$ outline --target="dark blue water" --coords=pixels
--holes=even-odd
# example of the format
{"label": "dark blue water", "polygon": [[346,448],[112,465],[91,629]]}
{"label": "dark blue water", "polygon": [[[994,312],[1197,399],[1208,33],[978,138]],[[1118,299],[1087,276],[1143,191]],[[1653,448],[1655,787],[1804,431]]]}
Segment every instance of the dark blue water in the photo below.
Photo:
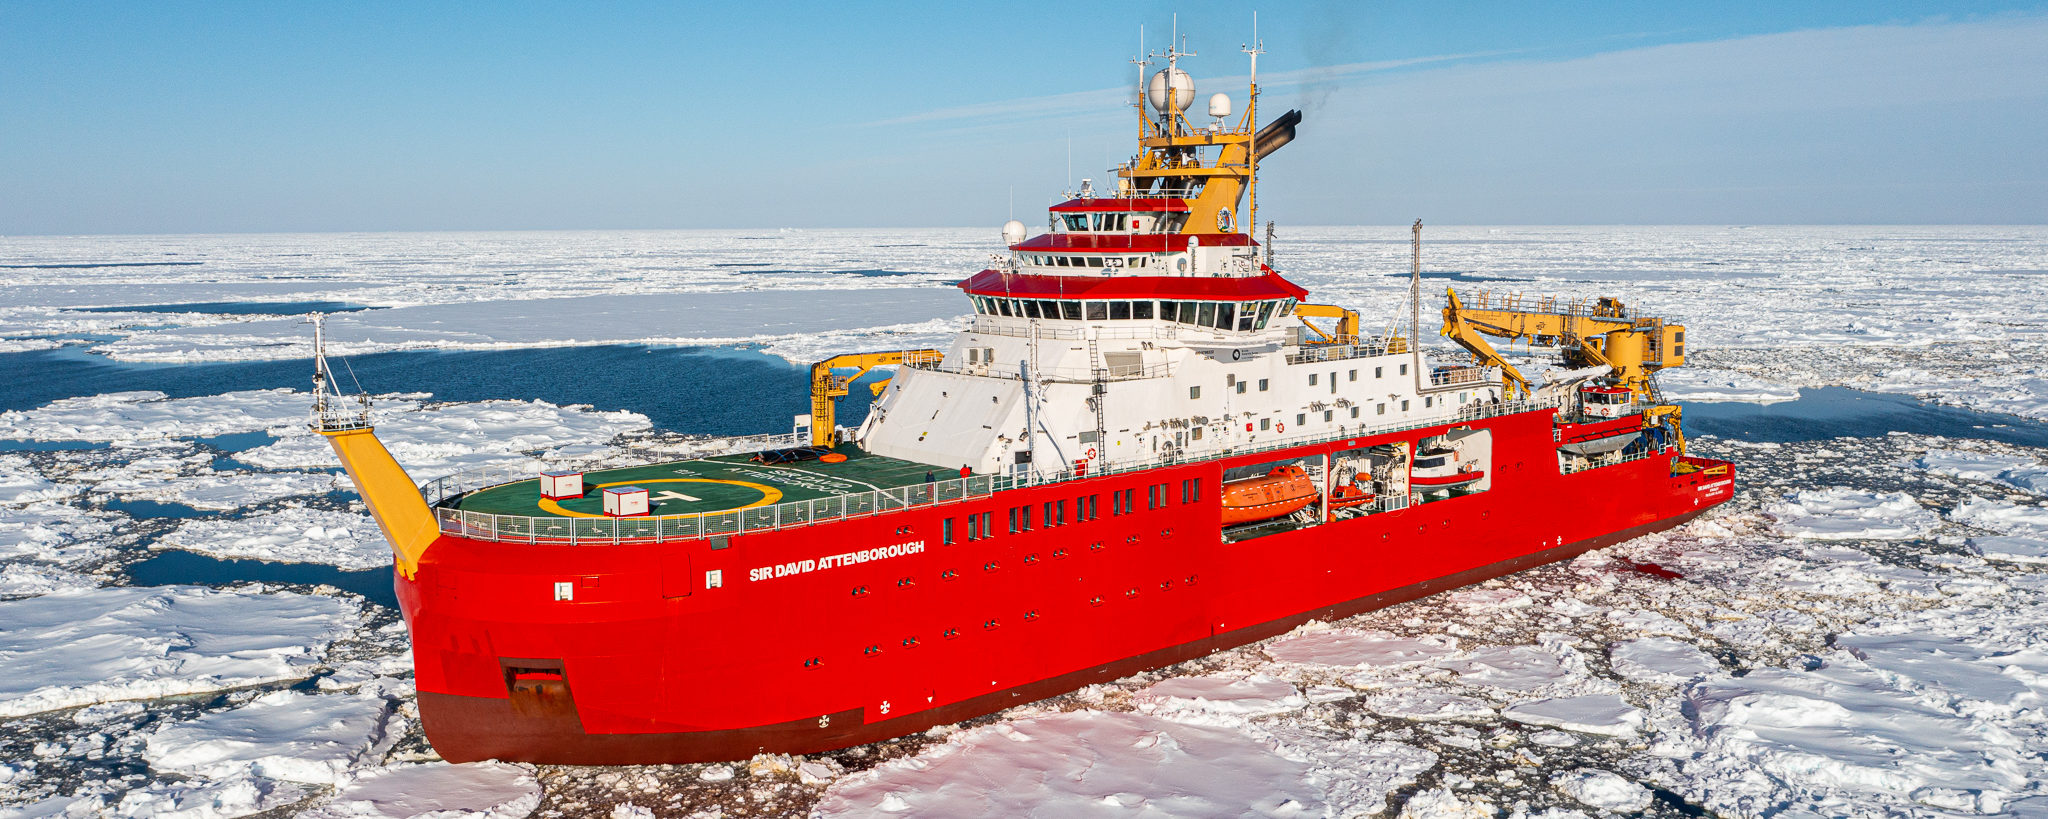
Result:
{"label": "dark blue water", "polygon": [[89,450],[109,448],[109,444],[102,442],[80,441],[40,441],[18,440],[0,440],[0,452],[33,452]]}
{"label": "dark blue water", "polygon": [[215,436],[201,437],[193,440],[197,443],[213,447],[227,453],[236,453],[263,446],[273,443],[276,439],[264,431],[254,431],[252,432],[232,433]]}
{"label": "dark blue water", "polygon": [[362,571],[347,571],[319,564],[275,563],[256,560],[222,559],[179,550],[168,550],[127,567],[127,573],[135,584],[146,586],[177,585],[194,583],[229,584],[244,582],[326,584],[362,595],[375,603],[396,609],[398,604],[394,588],[393,570],[389,567]]}
{"label": "dark blue water", "polygon": [[[793,416],[808,412],[808,370],[760,352],[727,348],[615,345],[474,352],[402,352],[333,360],[334,368],[345,390],[358,381],[370,392],[429,392],[438,400],[536,399],[559,404],[589,404],[601,410],[629,410],[646,414],[658,428],[685,433],[733,435],[789,431]],[[133,390],[156,390],[174,397],[204,396],[239,390],[310,386],[310,360],[180,364],[142,364],[113,361],[72,347],[0,355],[0,410],[28,410],[67,397]],[[841,403],[840,422],[851,425],[863,418],[872,399],[867,389],[856,387]],[[887,373],[870,373],[863,385]]]}
{"label": "dark blue water", "polygon": [[161,502],[141,499],[109,499],[105,504],[106,509],[123,513],[137,519],[187,519],[205,516],[210,513],[182,504]]}
{"label": "dark blue water", "polygon": [[2007,415],[1993,414],[1931,404],[1906,395],[1866,392],[1839,387],[1801,389],[1799,400],[1765,405],[1734,402],[1687,403],[1684,407],[1684,426],[1691,435],[1710,434],[1731,439],[1756,442],[1786,442],[1824,440],[1842,436],[1875,437],[1894,432],[1982,439],[2027,446],[2048,447],[2048,423]]}
{"label": "dark blue water", "polygon": [[315,312],[329,313],[362,311],[372,309],[365,305],[333,301],[301,301],[297,302],[203,302],[76,308],[69,308],[82,312],[198,313],[242,315],[294,315]]}

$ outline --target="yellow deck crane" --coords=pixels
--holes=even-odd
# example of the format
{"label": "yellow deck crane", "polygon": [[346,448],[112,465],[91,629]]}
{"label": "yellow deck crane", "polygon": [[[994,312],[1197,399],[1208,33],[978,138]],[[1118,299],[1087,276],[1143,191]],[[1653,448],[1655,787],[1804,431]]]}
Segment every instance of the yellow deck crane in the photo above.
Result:
{"label": "yellow deck crane", "polygon": [[[1486,336],[1562,348],[1567,366],[1610,366],[1617,385],[1627,388],[1638,403],[1656,403],[1659,399],[1650,380],[1653,372],[1684,364],[1684,326],[1658,318],[1633,315],[1621,301],[1611,298],[1561,301],[1553,297],[1496,296],[1483,291],[1474,294],[1469,304],[1448,288],[1442,333],[1472,354],[1483,365],[1500,367],[1508,394],[1531,395],[1529,381],[1493,349]],[[1657,404],[1643,411],[1645,428],[1659,425],[1666,416],[1673,418],[1672,430],[1678,430],[1679,407]],[[1682,432],[1677,441],[1683,449]]]}
{"label": "yellow deck crane", "polygon": [[[906,363],[937,363],[944,356],[939,350],[915,350],[839,355],[814,364],[811,369],[811,445],[829,447],[837,445],[836,410],[837,399],[849,393],[850,385],[875,367],[900,365]],[[888,383],[886,379],[871,386],[872,392],[878,396]],[[852,375],[841,375],[834,370],[853,369]]]}

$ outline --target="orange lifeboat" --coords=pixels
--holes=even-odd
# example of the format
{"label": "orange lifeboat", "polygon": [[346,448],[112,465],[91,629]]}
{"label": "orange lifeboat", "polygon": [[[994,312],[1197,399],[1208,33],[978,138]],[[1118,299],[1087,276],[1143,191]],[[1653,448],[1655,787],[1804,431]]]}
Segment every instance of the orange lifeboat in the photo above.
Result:
{"label": "orange lifeboat", "polygon": [[1362,488],[1354,482],[1336,487],[1332,492],[1329,500],[1330,506],[1334,509],[1344,509],[1357,507],[1373,502],[1378,495]]}
{"label": "orange lifeboat", "polygon": [[1299,466],[1289,465],[1274,468],[1267,475],[1230,482],[1223,485],[1221,523],[1226,526],[1271,519],[1291,514],[1307,506],[1316,499],[1318,493],[1313,483]]}

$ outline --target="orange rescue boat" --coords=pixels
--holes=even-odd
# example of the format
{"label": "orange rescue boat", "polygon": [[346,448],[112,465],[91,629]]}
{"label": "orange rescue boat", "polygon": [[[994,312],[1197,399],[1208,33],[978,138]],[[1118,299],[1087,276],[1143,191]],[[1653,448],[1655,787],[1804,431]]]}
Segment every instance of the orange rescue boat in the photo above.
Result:
{"label": "orange rescue boat", "polygon": [[1222,498],[1222,524],[1226,526],[1265,520],[1285,516],[1306,507],[1317,498],[1318,492],[1300,466],[1288,465],[1274,468],[1267,475],[1230,482],[1223,485]]}

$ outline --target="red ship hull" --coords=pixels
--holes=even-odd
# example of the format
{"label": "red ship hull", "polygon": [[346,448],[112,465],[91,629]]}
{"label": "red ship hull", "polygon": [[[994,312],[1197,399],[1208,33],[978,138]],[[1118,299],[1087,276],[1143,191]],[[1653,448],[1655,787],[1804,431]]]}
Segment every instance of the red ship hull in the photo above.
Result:
{"label": "red ship hull", "polygon": [[[1225,469],[1444,434],[1444,425],[1011,490],[960,502],[712,541],[570,546],[487,542],[444,535],[427,550],[416,577],[398,581],[399,596],[412,630],[422,724],[435,749],[448,761],[499,759],[568,764],[639,764],[741,759],[757,753],[810,753],[898,736],[1281,634],[1309,620],[1340,618],[1536,566],[1682,523],[1732,496],[1732,470],[1678,470],[1676,465],[1725,466],[1668,452],[1569,474],[1560,472],[1551,412],[1542,410],[1459,424],[1493,430],[1492,482],[1485,491],[1231,543],[1223,541],[1217,492]],[[941,519],[1078,497],[1162,485],[1163,505],[1090,520],[948,544],[940,542]],[[894,546],[863,562],[778,576],[774,568],[862,549]],[[550,591],[563,582],[575,583],[574,601],[556,601]],[[708,570],[722,570],[723,587],[704,588]],[[1559,497],[1574,498],[1570,515],[1556,511]],[[1210,489],[1184,497],[1184,480]]]}

